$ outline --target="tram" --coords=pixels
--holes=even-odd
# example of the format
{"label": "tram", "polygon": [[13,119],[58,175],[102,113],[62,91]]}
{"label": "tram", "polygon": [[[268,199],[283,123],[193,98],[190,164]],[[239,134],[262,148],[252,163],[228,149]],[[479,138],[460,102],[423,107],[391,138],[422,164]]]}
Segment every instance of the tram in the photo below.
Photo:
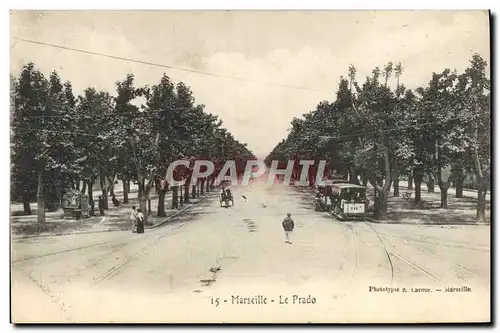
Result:
{"label": "tram", "polygon": [[338,220],[361,220],[366,219],[369,202],[366,196],[366,187],[359,185],[347,183],[339,183],[331,185],[332,195],[332,208],[331,206],[332,213]]}

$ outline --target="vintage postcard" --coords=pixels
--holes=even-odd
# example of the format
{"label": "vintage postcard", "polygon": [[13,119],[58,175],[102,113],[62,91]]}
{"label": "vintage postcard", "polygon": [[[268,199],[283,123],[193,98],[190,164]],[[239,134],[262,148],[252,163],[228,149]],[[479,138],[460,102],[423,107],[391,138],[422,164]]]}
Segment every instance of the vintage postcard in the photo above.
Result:
{"label": "vintage postcard", "polygon": [[490,12],[480,11],[10,11],[11,254],[11,317],[13,323],[482,323],[491,321],[491,137]]}

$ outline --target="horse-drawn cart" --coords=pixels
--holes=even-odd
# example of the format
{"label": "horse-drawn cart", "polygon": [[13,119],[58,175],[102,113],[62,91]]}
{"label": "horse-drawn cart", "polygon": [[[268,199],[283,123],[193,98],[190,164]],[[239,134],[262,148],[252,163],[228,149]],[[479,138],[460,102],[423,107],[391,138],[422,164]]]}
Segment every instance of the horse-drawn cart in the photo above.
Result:
{"label": "horse-drawn cart", "polygon": [[220,205],[222,208],[224,204],[225,207],[229,207],[230,202],[232,207],[233,205],[234,207],[234,200],[233,195],[224,191],[220,196]]}

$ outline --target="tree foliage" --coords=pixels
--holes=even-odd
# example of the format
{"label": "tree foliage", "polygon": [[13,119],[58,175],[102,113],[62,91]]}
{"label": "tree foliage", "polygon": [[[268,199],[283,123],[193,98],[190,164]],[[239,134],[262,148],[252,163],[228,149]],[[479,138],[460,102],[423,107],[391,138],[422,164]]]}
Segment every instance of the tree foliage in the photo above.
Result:
{"label": "tree foliage", "polygon": [[378,67],[373,68],[371,76],[365,78],[363,84],[358,84],[356,67],[350,66],[346,77],[341,77],[335,100],[331,103],[327,101],[320,102],[315,109],[299,118],[293,118],[287,138],[278,143],[266,159],[268,164],[273,160],[278,160],[285,164],[289,159],[304,158],[329,161],[329,170],[345,176],[352,183],[358,183],[360,177],[364,185],[371,184],[375,190],[375,217],[384,219],[387,212],[387,198],[390,187],[394,184],[394,195],[398,195],[399,174],[411,174],[416,184],[416,202],[420,202],[420,185],[425,174],[433,174],[441,189],[441,208],[447,208],[447,190],[453,181],[460,188],[466,173],[474,171],[478,190],[478,221],[484,221],[484,196],[489,186],[491,157],[490,134],[490,83],[486,75],[486,62],[477,54],[472,57],[469,67],[462,74],[446,69],[439,73],[433,73],[427,86],[411,90],[403,85],[403,65],[389,62],[382,70]]}
{"label": "tree foliage", "polygon": [[[242,143],[236,140],[230,132],[222,127],[222,121],[205,111],[205,106],[197,104],[191,89],[182,82],[174,83],[165,73],[155,85],[136,87],[134,74],[127,74],[123,80],[116,82],[115,96],[88,86],[78,97],[74,96],[70,82],[63,83],[55,71],[47,78],[30,63],[24,66],[18,78],[11,77],[11,141],[12,199],[25,202],[25,214],[32,214],[29,203],[36,198],[39,204],[39,223],[43,228],[45,205],[60,200],[65,191],[72,189],[88,190],[90,203],[93,204],[92,192],[96,183],[100,183],[103,197],[113,192],[114,180],[122,180],[124,185],[124,197],[128,195],[130,182],[136,182],[139,188],[140,208],[146,211],[146,201],[151,199],[152,188],[164,196],[169,186],[164,176],[168,166],[176,159],[182,158],[192,161],[196,159],[208,159],[220,164],[229,159],[245,160],[254,158],[252,152]],[[190,179],[192,168],[176,168],[177,175],[183,179]],[[209,183],[205,178],[202,184],[197,184],[193,195],[199,195],[199,187]],[[158,214],[164,214],[164,202],[160,202]],[[173,208],[179,207],[178,198],[174,198]],[[188,194],[180,203],[189,200]],[[216,179],[212,175],[210,186]],[[175,188],[175,197],[179,188]],[[138,106],[140,100],[145,101]]]}

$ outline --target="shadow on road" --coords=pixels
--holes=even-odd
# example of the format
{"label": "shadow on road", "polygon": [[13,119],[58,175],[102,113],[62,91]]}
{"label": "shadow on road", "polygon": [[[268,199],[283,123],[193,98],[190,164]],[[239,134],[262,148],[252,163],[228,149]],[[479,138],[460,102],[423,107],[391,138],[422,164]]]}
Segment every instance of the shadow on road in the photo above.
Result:
{"label": "shadow on road", "polygon": [[249,233],[256,232],[258,228],[257,227],[256,223],[250,219],[247,218],[242,221],[246,223],[245,224],[247,228]]}

